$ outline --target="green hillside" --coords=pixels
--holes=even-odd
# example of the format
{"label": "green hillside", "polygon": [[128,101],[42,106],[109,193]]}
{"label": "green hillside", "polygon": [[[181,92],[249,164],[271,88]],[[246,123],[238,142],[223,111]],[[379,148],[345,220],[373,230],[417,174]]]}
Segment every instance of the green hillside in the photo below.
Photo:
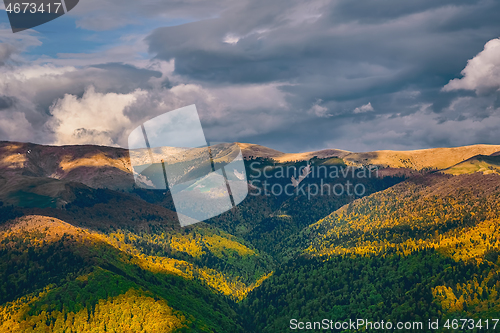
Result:
{"label": "green hillside", "polygon": [[302,231],[300,235],[290,238],[289,247],[297,246],[297,256],[282,266],[244,301],[247,328],[256,327],[255,332],[287,331],[291,317],[313,322],[326,318],[337,321],[353,318],[363,318],[396,322],[438,320],[444,324],[449,318],[493,318],[500,313],[499,281],[500,223],[498,216],[500,205],[500,176],[476,174],[455,177],[437,174],[414,178],[345,206]]}
{"label": "green hillside", "polygon": [[[115,332],[119,332],[126,327],[131,332],[137,332],[133,327],[142,327],[140,331],[149,332],[154,331],[167,332],[182,327],[201,331],[231,332],[240,331],[239,320],[233,304],[270,274],[268,261],[230,236],[201,228],[183,233],[173,233],[168,237],[164,234],[149,233],[148,237],[157,237],[156,250],[142,237],[132,232],[119,231],[103,233],[73,226],[57,219],[39,216],[26,216],[11,224],[4,225],[0,234],[1,300],[2,331],[19,331],[54,332],[79,331],[78,327],[87,327],[82,331],[90,331],[93,325],[116,325]],[[144,306],[164,309],[157,314],[145,312]],[[192,263],[172,257],[197,258]],[[127,309],[115,308],[117,302],[123,302]],[[136,315],[134,307],[142,309],[143,317]],[[171,253],[170,258],[159,252],[158,248]],[[164,325],[154,329],[157,320],[164,321]],[[115,317],[106,319],[106,311],[114,313]]]}

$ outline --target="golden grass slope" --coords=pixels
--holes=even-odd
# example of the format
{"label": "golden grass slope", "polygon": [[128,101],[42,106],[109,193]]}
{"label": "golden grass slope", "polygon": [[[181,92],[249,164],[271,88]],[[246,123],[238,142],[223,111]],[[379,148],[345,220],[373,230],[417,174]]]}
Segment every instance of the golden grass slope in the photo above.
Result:
{"label": "golden grass slope", "polygon": [[477,155],[490,155],[496,152],[500,151],[500,145],[487,145],[481,144],[468,146],[449,148],[437,148],[406,151],[398,151],[384,150],[372,152],[360,153],[353,153],[343,157],[347,164],[352,165],[378,165],[383,167],[402,168],[408,168],[418,170],[429,168],[432,169],[445,169],[470,158]]}
{"label": "golden grass slope", "polygon": [[275,158],[276,162],[282,163],[298,161],[307,161],[315,157],[323,159],[333,157],[337,157],[342,158],[351,154],[352,153],[344,150],[336,149],[324,149],[324,150],[308,152],[300,153],[287,153]]}
{"label": "golden grass slope", "polygon": [[[97,183],[89,178],[95,177],[95,172],[88,172],[83,169],[91,169],[108,168],[108,175],[100,181],[117,182],[111,178],[117,176],[131,175],[132,170],[128,150],[119,148],[96,146],[44,146],[32,144],[9,142],[0,142],[0,169],[7,170],[19,170],[23,169],[37,173],[41,172],[40,176],[62,179],[67,178],[78,181],[93,187],[99,187]],[[388,168],[406,168],[415,170],[430,169],[446,169],[471,158],[477,155],[490,155],[500,151],[500,145],[487,145],[483,144],[449,148],[438,148],[404,151],[379,150],[381,151],[355,153],[338,149],[326,149],[318,151],[295,153],[284,153],[274,149],[255,144],[243,143],[236,143],[240,148],[245,159],[259,158],[270,158],[279,163],[309,160],[314,157],[323,158],[337,157],[343,159],[347,165],[359,166],[364,165],[376,165]],[[199,157],[198,149],[192,149],[186,154],[186,149],[167,147],[162,147],[155,153],[160,154],[156,158],[174,163]],[[228,158],[234,155],[234,144],[215,145],[214,158],[218,162],[227,162]],[[482,168],[481,164],[478,169]]]}
{"label": "golden grass slope", "polygon": [[260,157],[261,158],[269,158],[274,160],[279,163],[282,163],[298,161],[307,161],[315,157],[320,158],[339,157],[341,158],[352,153],[346,150],[334,149],[327,149],[316,151],[297,153],[285,153],[263,146],[255,144],[243,143],[237,143],[242,151],[244,157],[247,159]]}
{"label": "golden grass slope", "polygon": [[445,169],[478,155],[489,155],[500,151],[500,145],[487,145],[483,144],[449,148],[437,148],[403,151],[382,150],[378,151],[356,153],[338,149],[326,149],[318,151],[305,152],[301,153],[285,153],[259,145],[243,143],[238,143],[246,159],[259,157],[272,159],[279,163],[284,163],[298,161],[308,161],[314,157],[323,158],[337,157],[343,159],[346,164],[354,166],[371,165],[376,165],[385,168],[404,168],[416,170],[429,169]]}
{"label": "golden grass slope", "polygon": [[259,157],[264,158],[275,158],[284,155],[284,153],[267,147],[255,144],[243,143],[237,143],[241,150],[243,155],[246,159]]}

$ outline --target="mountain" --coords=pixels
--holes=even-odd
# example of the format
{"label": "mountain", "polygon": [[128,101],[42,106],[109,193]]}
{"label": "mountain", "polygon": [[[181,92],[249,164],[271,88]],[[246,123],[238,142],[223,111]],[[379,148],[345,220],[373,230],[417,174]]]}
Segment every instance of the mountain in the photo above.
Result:
{"label": "mountain", "polygon": [[[296,251],[295,256],[276,270],[272,277],[251,293],[243,303],[247,327],[255,327],[255,332],[273,332],[286,330],[290,324],[290,318],[302,318],[312,322],[327,318],[334,322],[354,318],[400,322],[438,320],[442,326],[457,318],[492,318],[500,312],[499,282],[500,264],[500,221],[498,217],[500,206],[500,176],[496,174],[484,175],[480,173],[456,176],[437,173],[411,178],[383,191],[365,197],[346,205],[306,228],[288,240],[287,249]],[[433,331],[424,326],[423,331]]]}
{"label": "mountain", "polygon": [[0,171],[5,177],[14,174],[32,177],[42,177],[73,182],[78,182],[94,188],[124,189],[132,189],[134,182],[129,157],[128,150],[110,147],[85,145],[77,146],[47,146],[28,143],[8,142],[0,142]]}
{"label": "mountain", "polygon": [[[181,229],[169,190],[143,189],[135,185],[128,151],[120,148],[93,146],[44,146],[25,143],[1,142],[0,152],[0,332],[290,332],[290,318],[306,321],[365,318],[369,320],[416,321],[440,320],[441,325],[455,318],[492,318],[500,312],[499,247],[500,175],[496,174],[500,146],[482,145],[401,152],[389,151],[353,153],[337,149],[291,154],[252,144],[217,144],[210,148],[215,165],[228,164],[242,148],[250,194],[236,208],[201,223]],[[204,150],[163,147],[152,151],[154,158],[165,155],[165,163],[180,170],[194,161],[202,161],[200,168],[208,166]],[[180,175],[179,181],[196,177],[201,169],[192,168]],[[292,186],[291,176],[301,180],[297,187]],[[299,178],[304,169],[311,171],[306,177]]]}
{"label": "mountain", "polygon": [[255,144],[241,143],[237,143],[241,150],[243,155],[244,155],[245,159],[260,158],[273,158],[278,157],[284,155],[284,153],[270,148]]}
{"label": "mountain", "polygon": [[282,163],[298,161],[307,161],[315,157],[322,159],[332,157],[339,157],[341,158],[351,153],[347,151],[338,149],[326,149],[318,151],[307,152],[301,153],[285,153],[259,145],[253,144],[241,143],[237,143],[241,149],[243,154],[246,159],[265,158],[272,159],[279,163]]}
{"label": "mountain", "polygon": [[[125,149],[101,146],[82,145],[76,146],[46,146],[28,143],[10,142],[0,142],[0,173],[5,174],[21,174],[25,176],[49,178],[68,181],[78,182],[94,188],[125,189],[129,190],[133,187],[132,166],[130,162],[129,151]],[[254,144],[236,143],[240,148],[245,159],[270,159],[278,163],[301,162],[310,160],[314,158],[323,159],[341,159],[344,164],[353,166],[374,165],[386,168],[407,168],[416,170],[429,169],[445,169],[479,154],[489,155],[500,151],[500,146],[490,145],[478,145],[450,148],[440,148],[406,151],[380,151],[361,153],[355,153],[338,149],[327,149],[318,151],[299,153],[283,153],[276,150]],[[197,158],[199,149],[179,150],[179,148],[162,147],[157,151],[152,152],[157,161],[164,159],[166,163],[177,163]],[[220,144],[214,146],[214,159],[224,161],[224,156],[230,156],[236,144]]]}
{"label": "mountain", "polygon": [[[158,251],[160,244],[156,242],[154,250],[142,236],[128,232],[99,233],[91,229],[76,227],[57,219],[40,216],[24,216],[13,223],[4,225],[0,233],[1,247],[1,274],[0,324],[2,332],[41,332],[78,331],[149,332],[153,331],[170,332],[175,330],[233,332],[241,331],[232,301],[223,294],[236,295],[244,291],[245,285],[241,280],[227,279],[215,270],[205,267],[198,267],[185,261],[150,253]],[[205,239],[212,239],[208,250],[217,255],[218,251],[227,251],[240,259],[254,255],[252,251],[232,240],[213,234]],[[191,249],[187,249],[181,238],[180,242],[175,238],[163,238],[164,251],[168,249],[173,252],[184,253],[195,250],[198,256],[202,256],[208,247],[195,248],[197,244],[193,238]]]}

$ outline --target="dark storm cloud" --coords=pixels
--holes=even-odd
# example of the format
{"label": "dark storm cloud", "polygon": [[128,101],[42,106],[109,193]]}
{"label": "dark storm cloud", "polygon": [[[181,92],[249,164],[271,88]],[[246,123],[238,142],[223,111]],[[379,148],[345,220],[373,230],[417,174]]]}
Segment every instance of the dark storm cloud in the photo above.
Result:
{"label": "dark storm cloud", "polygon": [[30,80],[25,84],[32,87],[36,94],[33,101],[42,109],[47,110],[50,105],[56,100],[67,94],[75,95],[81,97],[87,87],[93,86],[97,92],[104,93],[113,92],[123,94],[129,93],[137,89],[144,88],[150,88],[149,79],[162,76],[159,72],[150,70],[137,68],[131,65],[115,63],[108,63],[106,64],[96,65],[70,71],[59,74],[42,76]]}
{"label": "dark storm cloud", "polygon": [[0,110],[7,109],[13,106],[15,102],[15,99],[11,97],[7,96],[0,96]]}
{"label": "dark storm cloud", "polygon": [[[318,144],[317,140],[326,142],[334,136],[330,133],[323,138],[296,136],[294,130],[312,131],[329,123],[342,123],[348,128],[362,122],[375,122],[376,116],[386,116],[396,119],[420,112],[423,105],[427,106],[428,117],[437,121],[464,119],[464,115],[446,111],[458,96],[471,96],[471,92],[444,92],[440,89],[454,78],[459,77],[468,60],[478,54],[489,40],[499,36],[500,24],[496,13],[500,12],[500,1],[405,1],[391,0],[377,1],[369,0],[313,1],[307,2],[278,0],[274,1],[255,0],[240,3],[222,13],[218,18],[157,29],[147,39],[150,51],[162,60],[175,59],[175,73],[206,86],[253,84],[280,82],[292,109],[283,116],[283,128],[274,129],[291,140],[301,137],[303,146]],[[427,137],[417,137],[410,125],[407,130],[409,147],[417,147],[430,144]],[[316,114],[320,118],[306,117],[292,131],[287,120],[291,114]],[[470,111],[467,119],[484,118],[490,111],[484,111],[488,101],[474,102],[474,108],[484,110],[474,115]],[[366,113],[354,113],[355,108],[371,103],[374,111]],[[372,142],[374,147],[378,146],[375,127]],[[443,141],[436,138],[436,145]]]}
{"label": "dark storm cloud", "polygon": [[[449,78],[458,74],[467,60],[476,54],[488,40],[497,36],[500,25],[498,19],[489,13],[500,11],[500,4],[492,1],[489,5],[452,1],[441,2],[429,1],[404,2],[400,1],[347,1],[320,3],[311,2],[310,13],[287,13],[287,9],[298,7],[297,11],[306,6],[296,1],[262,1],[250,1],[244,6],[231,9],[223,13],[220,18],[157,29],[149,37],[150,51],[167,60],[176,58],[176,72],[197,79],[208,81],[237,83],[248,82],[267,82],[273,80],[302,80],[316,77],[326,79],[322,84],[333,81],[337,78],[345,78],[350,80],[379,78],[398,83],[405,82],[411,77],[416,83],[429,80],[426,75],[430,72],[442,79],[436,84],[445,84]],[[465,15],[478,18],[474,21],[466,20],[464,24],[446,29],[442,26],[455,26],[454,20]],[[235,44],[223,43],[228,34],[240,39]]]}
{"label": "dark storm cloud", "polygon": [[162,73],[157,71],[140,68],[127,64],[119,63],[107,63],[103,64],[90,66],[90,68],[98,68],[104,70],[105,75],[112,78],[113,82],[108,83],[108,88],[104,88],[104,90],[108,89],[112,89],[112,91],[119,93],[127,93],[138,88],[145,88],[149,86],[149,80],[154,77],[159,79],[162,75]]}

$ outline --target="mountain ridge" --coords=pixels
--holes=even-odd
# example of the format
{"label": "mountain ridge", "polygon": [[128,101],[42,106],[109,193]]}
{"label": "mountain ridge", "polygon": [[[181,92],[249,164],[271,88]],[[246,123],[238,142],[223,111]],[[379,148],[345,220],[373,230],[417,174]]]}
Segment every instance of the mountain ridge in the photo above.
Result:
{"label": "mountain ridge", "polygon": [[[16,142],[0,141],[0,170],[11,171],[22,169],[26,174],[61,179],[66,178],[85,183],[85,177],[80,178],[70,173],[76,169],[92,169],[105,166],[113,169],[117,172],[122,172],[121,176],[132,173],[128,150],[123,148],[91,145],[75,145],[55,146]],[[432,148],[403,151],[387,150],[381,150],[369,152],[354,152],[338,149],[327,149],[298,153],[285,153],[261,145],[235,142],[240,148],[245,159],[268,158],[280,163],[307,161],[313,158],[326,159],[334,157],[342,159],[352,166],[373,165],[389,168],[406,168],[420,170],[427,168],[444,169],[478,155],[488,155],[500,153],[500,145],[491,145],[481,144],[447,148]],[[47,162],[46,155],[50,155],[51,160]]]}

